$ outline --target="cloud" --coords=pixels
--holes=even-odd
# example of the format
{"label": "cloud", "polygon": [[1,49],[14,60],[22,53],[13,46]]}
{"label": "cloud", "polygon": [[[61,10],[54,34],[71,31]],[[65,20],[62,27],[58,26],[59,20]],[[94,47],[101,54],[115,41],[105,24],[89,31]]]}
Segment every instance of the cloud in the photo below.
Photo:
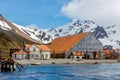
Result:
{"label": "cloud", "polygon": [[75,18],[85,20],[92,20],[99,24],[106,25],[120,24],[120,0],[72,0],[72,1],[62,7],[61,12],[64,15],[68,17],[73,19]]}

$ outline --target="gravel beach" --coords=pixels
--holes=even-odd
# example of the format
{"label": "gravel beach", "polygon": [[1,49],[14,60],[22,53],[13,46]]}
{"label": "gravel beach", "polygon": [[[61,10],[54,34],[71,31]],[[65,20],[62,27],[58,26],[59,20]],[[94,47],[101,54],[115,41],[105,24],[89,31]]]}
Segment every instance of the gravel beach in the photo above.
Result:
{"label": "gravel beach", "polygon": [[71,59],[57,59],[43,60],[30,60],[25,59],[21,60],[14,60],[23,65],[34,65],[47,64],[94,64],[107,63],[116,63],[119,61],[117,59],[113,60],[87,60],[81,59],[83,60]]}

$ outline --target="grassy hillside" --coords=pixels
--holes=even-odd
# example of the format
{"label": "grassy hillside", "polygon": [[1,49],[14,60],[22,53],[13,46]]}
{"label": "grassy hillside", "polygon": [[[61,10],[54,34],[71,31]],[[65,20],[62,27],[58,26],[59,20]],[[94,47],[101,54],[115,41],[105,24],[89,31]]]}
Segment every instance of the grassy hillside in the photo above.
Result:
{"label": "grassy hillside", "polygon": [[8,56],[9,54],[10,47],[11,48],[22,48],[23,44],[26,43],[34,43],[30,41],[29,41],[22,37],[12,32],[7,32],[2,30],[2,32],[0,29],[0,53],[3,55]]}

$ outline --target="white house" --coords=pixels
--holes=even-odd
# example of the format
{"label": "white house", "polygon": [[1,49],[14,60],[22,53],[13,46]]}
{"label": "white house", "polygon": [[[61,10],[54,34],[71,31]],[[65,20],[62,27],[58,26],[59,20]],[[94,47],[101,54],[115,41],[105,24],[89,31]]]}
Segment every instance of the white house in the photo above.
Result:
{"label": "white house", "polygon": [[50,50],[46,45],[32,44],[25,44],[24,47],[25,51],[29,52],[29,59],[50,59]]}
{"label": "white house", "polygon": [[[34,44],[30,46],[29,47],[25,45],[25,49],[27,49],[25,51],[29,52],[29,59],[40,59],[41,57],[41,55],[39,47],[36,45]],[[29,45],[31,44],[26,44]]]}

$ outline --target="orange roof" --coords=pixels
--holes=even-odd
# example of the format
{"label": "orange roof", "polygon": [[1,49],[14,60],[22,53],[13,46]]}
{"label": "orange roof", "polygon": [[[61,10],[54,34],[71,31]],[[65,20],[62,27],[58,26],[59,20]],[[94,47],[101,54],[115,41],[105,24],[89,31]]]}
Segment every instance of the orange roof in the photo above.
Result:
{"label": "orange roof", "polygon": [[26,48],[28,48],[33,44],[24,44]]}
{"label": "orange roof", "polygon": [[46,51],[50,51],[50,49],[45,45],[33,44],[25,44],[26,49],[27,48],[30,48],[30,46],[35,45],[41,50]]}
{"label": "orange roof", "polygon": [[83,56],[85,54],[82,52],[73,52],[73,54],[72,52],[73,56]]}
{"label": "orange roof", "polygon": [[86,33],[77,34],[63,37],[60,37],[53,40],[48,46],[50,49],[52,53],[60,52],[64,52],[65,54],[69,49],[70,51],[70,47],[71,48],[77,43],[83,39],[88,33],[89,32],[84,32]]}
{"label": "orange roof", "polygon": [[50,49],[45,45],[37,45],[39,48],[40,49],[43,51],[50,51]]}
{"label": "orange roof", "polygon": [[29,53],[22,50],[18,51],[17,51],[11,54],[27,54]]}

